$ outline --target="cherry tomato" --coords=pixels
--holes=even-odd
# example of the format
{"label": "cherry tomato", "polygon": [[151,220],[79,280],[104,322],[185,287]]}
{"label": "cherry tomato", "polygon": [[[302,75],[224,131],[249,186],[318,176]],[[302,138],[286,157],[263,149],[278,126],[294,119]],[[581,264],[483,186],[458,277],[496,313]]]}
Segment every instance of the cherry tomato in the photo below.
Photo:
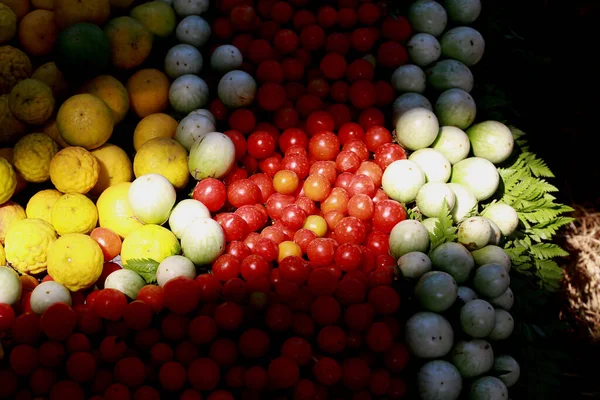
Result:
{"label": "cherry tomato", "polygon": [[195,187],[192,194],[193,198],[201,202],[212,212],[220,210],[223,206],[227,198],[227,190],[224,183],[222,181],[212,178],[207,178],[198,182]]}
{"label": "cherry tomato", "polygon": [[109,261],[113,259],[120,254],[122,243],[121,237],[114,232],[106,228],[101,227],[97,227],[92,230],[90,237],[96,241],[100,246],[104,257],[104,261]]}

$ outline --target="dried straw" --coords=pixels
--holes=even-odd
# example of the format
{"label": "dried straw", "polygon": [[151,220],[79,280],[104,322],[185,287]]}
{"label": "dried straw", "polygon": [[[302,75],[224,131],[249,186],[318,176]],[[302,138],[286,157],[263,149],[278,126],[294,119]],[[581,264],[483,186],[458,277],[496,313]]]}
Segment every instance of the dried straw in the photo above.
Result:
{"label": "dried straw", "polygon": [[566,298],[566,311],[569,315],[562,314],[563,319],[571,319],[588,339],[592,342],[600,343],[600,212],[596,211],[597,207],[576,205],[573,215],[575,219],[564,231],[561,237],[570,256],[568,264],[564,266],[565,274],[563,285]]}

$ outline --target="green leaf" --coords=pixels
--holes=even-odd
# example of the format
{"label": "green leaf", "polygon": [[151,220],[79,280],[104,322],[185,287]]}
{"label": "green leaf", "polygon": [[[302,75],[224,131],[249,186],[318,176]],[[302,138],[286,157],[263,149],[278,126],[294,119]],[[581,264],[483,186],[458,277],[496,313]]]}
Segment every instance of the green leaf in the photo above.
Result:
{"label": "green leaf", "polygon": [[457,227],[453,223],[453,219],[450,213],[450,210],[445,199],[444,198],[442,206],[442,214],[439,216],[435,226],[433,232],[430,232],[430,253],[443,243],[454,241],[457,237]]}
{"label": "green leaf", "polygon": [[563,257],[568,256],[568,253],[559,246],[553,243],[538,243],[530,246],[530,251],[534,257],[544,260],[551,258],[558,257]]}
{"label": "green leaf", "polygon": [[160,263],[152,259],[147,258],[145,259],[134,259],[128,260],[126,264],[122,267],[136,272],[145,280],[147,284],[151,284],[156,283],[156,272]]}

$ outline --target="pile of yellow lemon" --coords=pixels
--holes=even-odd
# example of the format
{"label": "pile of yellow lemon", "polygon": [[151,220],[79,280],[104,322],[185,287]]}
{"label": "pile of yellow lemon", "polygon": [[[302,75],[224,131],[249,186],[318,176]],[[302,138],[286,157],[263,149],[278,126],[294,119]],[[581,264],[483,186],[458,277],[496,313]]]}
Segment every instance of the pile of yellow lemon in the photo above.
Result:
{"label": "pile of yellow lemon", "polygon": [[[103,26],[110,42],[112,62],[115,67],[130,70],[140,65],[150,52],[154,35],[168,35],[175,30],[175,18],[156,18],[168,4],[160,1],[148,2],[142,12],[132,12],[131,17],[110,18],[111,8],[128,8],[134,0],[0,0],[0,265],[8,264],[21,273],[35,275],[52,269],[54,279],[73,289],[84,287],[102,267],[103,259],[97,243],[88,236],[96,226],[106,227],[123,238],[143,225],[134,217],[128,204],[128,190],[133,178],[149,173],[161,173],[179,190],[188,184],[187,150],[174,139],[178,121],[164,113],[168,106],[169,78],[156,68],[135,70],[124,83],[109,75],[97,76],[73,89],[54,61],[35,66],[32,57],[50,54],[61,30],[76,23],[89,22]],[[132,135],[135,156],[131,157],[121,148],[109,142],[115,128],[131,111],[140,119]],[[28,185],[42,188],[20,205],[14,199]]]}

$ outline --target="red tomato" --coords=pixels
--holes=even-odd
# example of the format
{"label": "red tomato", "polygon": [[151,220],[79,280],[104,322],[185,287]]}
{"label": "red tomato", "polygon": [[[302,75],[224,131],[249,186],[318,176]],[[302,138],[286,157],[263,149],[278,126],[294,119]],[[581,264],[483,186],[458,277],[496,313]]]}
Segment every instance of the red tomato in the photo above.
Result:
{"label": "red tomato", "polygon": [[286,24],[292,19],[294,12],[293,8],[288,2],[284,1],[279,1],[273,5],[270,12],[270,16],[273,20],[282,24]]}
{"label": "red tomato", "polygon": [[330,53],[323,57],[320,63],[320,68],[323,72],[326,78],[330,79],[335,80],[343,78],[345,73],[346,73],[347,65],[345,57],[340,54],[336,53]]}
{"label": "red tomato", "polygon": [[346,78],[351,82],[359,80],[373,80],[375,75],[375,70],[372,64],[368,61],[364,59],[358,59],[349,64],[346,73]]}
{"label": "red tomato", "polygon": [[370,3],[363,3],[358,9],[358,20],[361,24],[366,25],[372,25],[376,24],[381,16],[381,12],[378,6],[374,4]]}
{"label": "red tomato", "polygon": [[368,52],[372,48],[375,43],[376,39],[373,34],[371,30],[367,28],[358,28],[352,32],[350,40],[353,48],[361,52]]}
{"label": "red tomato", "polygon": [[324,28],[330,28],[334,26],[337,22],[337,13],[336,9],[330,6],[324,6],[319,9],[317,16],[317,21],[320,26]]}
{"label": "red tomato", "polygon": [[217,38],[222,39],[229,39],[233,34],[233,26],[231,22],[227,18],[223,17],[219,17],[215,19],[212,25],[212,31]]}
{"label": "red tomato", "polygon": [[299,31],[305,27],[318,23],[315,16],[311,11],[305,9],[301,9],[296,12],[293,17],[293,25],[295,29]]}
{"label": "red tomato", "polygon": [[317,50],[324,46],[325,42],[325,31],[319,25],[313,24],[314,25],[307,26],[303,28],[300,34],[300,41],[302,45],[306,50],[313,51]]}
{"label": "red tomato", "polygon": [[384,18],[381,27],[382,35],[387,39],[402,43],[409,39],[412,35],[412,29],[409,22],[406,18],[402,16],[396,15],[395,17],[389,16]]}
{"label": "red tomato", "polygon": [[329,34],[326,41],[325,47],[326,53],[334,53],[332,52],[338,53],[342,55],[346,55],[350,48],[350,42],[347,36],[342,33],[336,32],[332,32],[334,33]]}
{"label": "red tomato", "polygon": [[236,130],[244,134],[249,134],[254,128],[256,124],[256,118],[254,114],[250,109],[241,108],[233,111],[230,115],[228,119],[228,123],[231,129]]}
{"label": "red tomato", "polygon": [[358,18],[357,12],[352,8],[348,7],[344,7],[339,9],[337,16],[337,20],[340,27],[344,29],[348,29],[352,28],[356,25]]}
{"label": "red tomato", "polygon": [[265,60],[260,63],[256,71],[256,76],[257,80],[261,83],[271,82],[276,83],[282,83],[284,79],[284,73],[283,69],[281,65],[278,61],[274,60]]}
{"label": "red tomato", "polygon": [[289,29],[282,29],[277,32],[274,36],[273,41],[275,49],[282,54],[289,54],[295,52],[299,45],[299,38],[297,34],[293,31]]}
{"label": "red tomato", "polygon": [[104,257],[104,261],[109,261],[116,257],[116,256],[120,254],[122,242],[121,238],[115,233],[107,228],[97,227],[90,232],[90,237],[96,241],[99,245],[102,251]]}
{"label": "red tomato", "polygon": [[389,41],[380,45],[377,55],[378,64],[385,68],[394,69],[408,62],[408,54],[405,48],[401,44],[394,41]]}
{"label": "red tomato", "polygon": [[375,82],[376,94],[377,92],[376,105],[382,107],[386,106],[392,103],[395,99],[396,93],[394,87],[390,83],[386,81],[382,80]]}
{"label": "red tomato", "polygon": [[230,20],[234,28],[239,31],[246,31],[254,29],[256,26],[257,20],[257,16],[255,11],[253,7],[248,5],[238,5],[232,9],[229,15]]}
{"label": "red tomato", "polygon": [[376,92],[375,85],[370,81],[364,80],[360,80],[353,83],[350,88],[350,101],[356,108],[361,109],[365,109],[374,105],[375,105],[377,93]]}
{"label": "red tomato", "polygon": [[333,116],[335,123],[335,129],[339,129],[342,125],[352,120],[352,113],[349,107],[344,104],[338,103],[332,104],[326,110]]}
{"label": "red tomato", "polygon": [[264,110],[269,111],[274,111],[280,108],[284,103],[286,99],[286,93],[284,89],[280,84],[276,83],[265,83],[258,89],[256,98],[259,106]]}

